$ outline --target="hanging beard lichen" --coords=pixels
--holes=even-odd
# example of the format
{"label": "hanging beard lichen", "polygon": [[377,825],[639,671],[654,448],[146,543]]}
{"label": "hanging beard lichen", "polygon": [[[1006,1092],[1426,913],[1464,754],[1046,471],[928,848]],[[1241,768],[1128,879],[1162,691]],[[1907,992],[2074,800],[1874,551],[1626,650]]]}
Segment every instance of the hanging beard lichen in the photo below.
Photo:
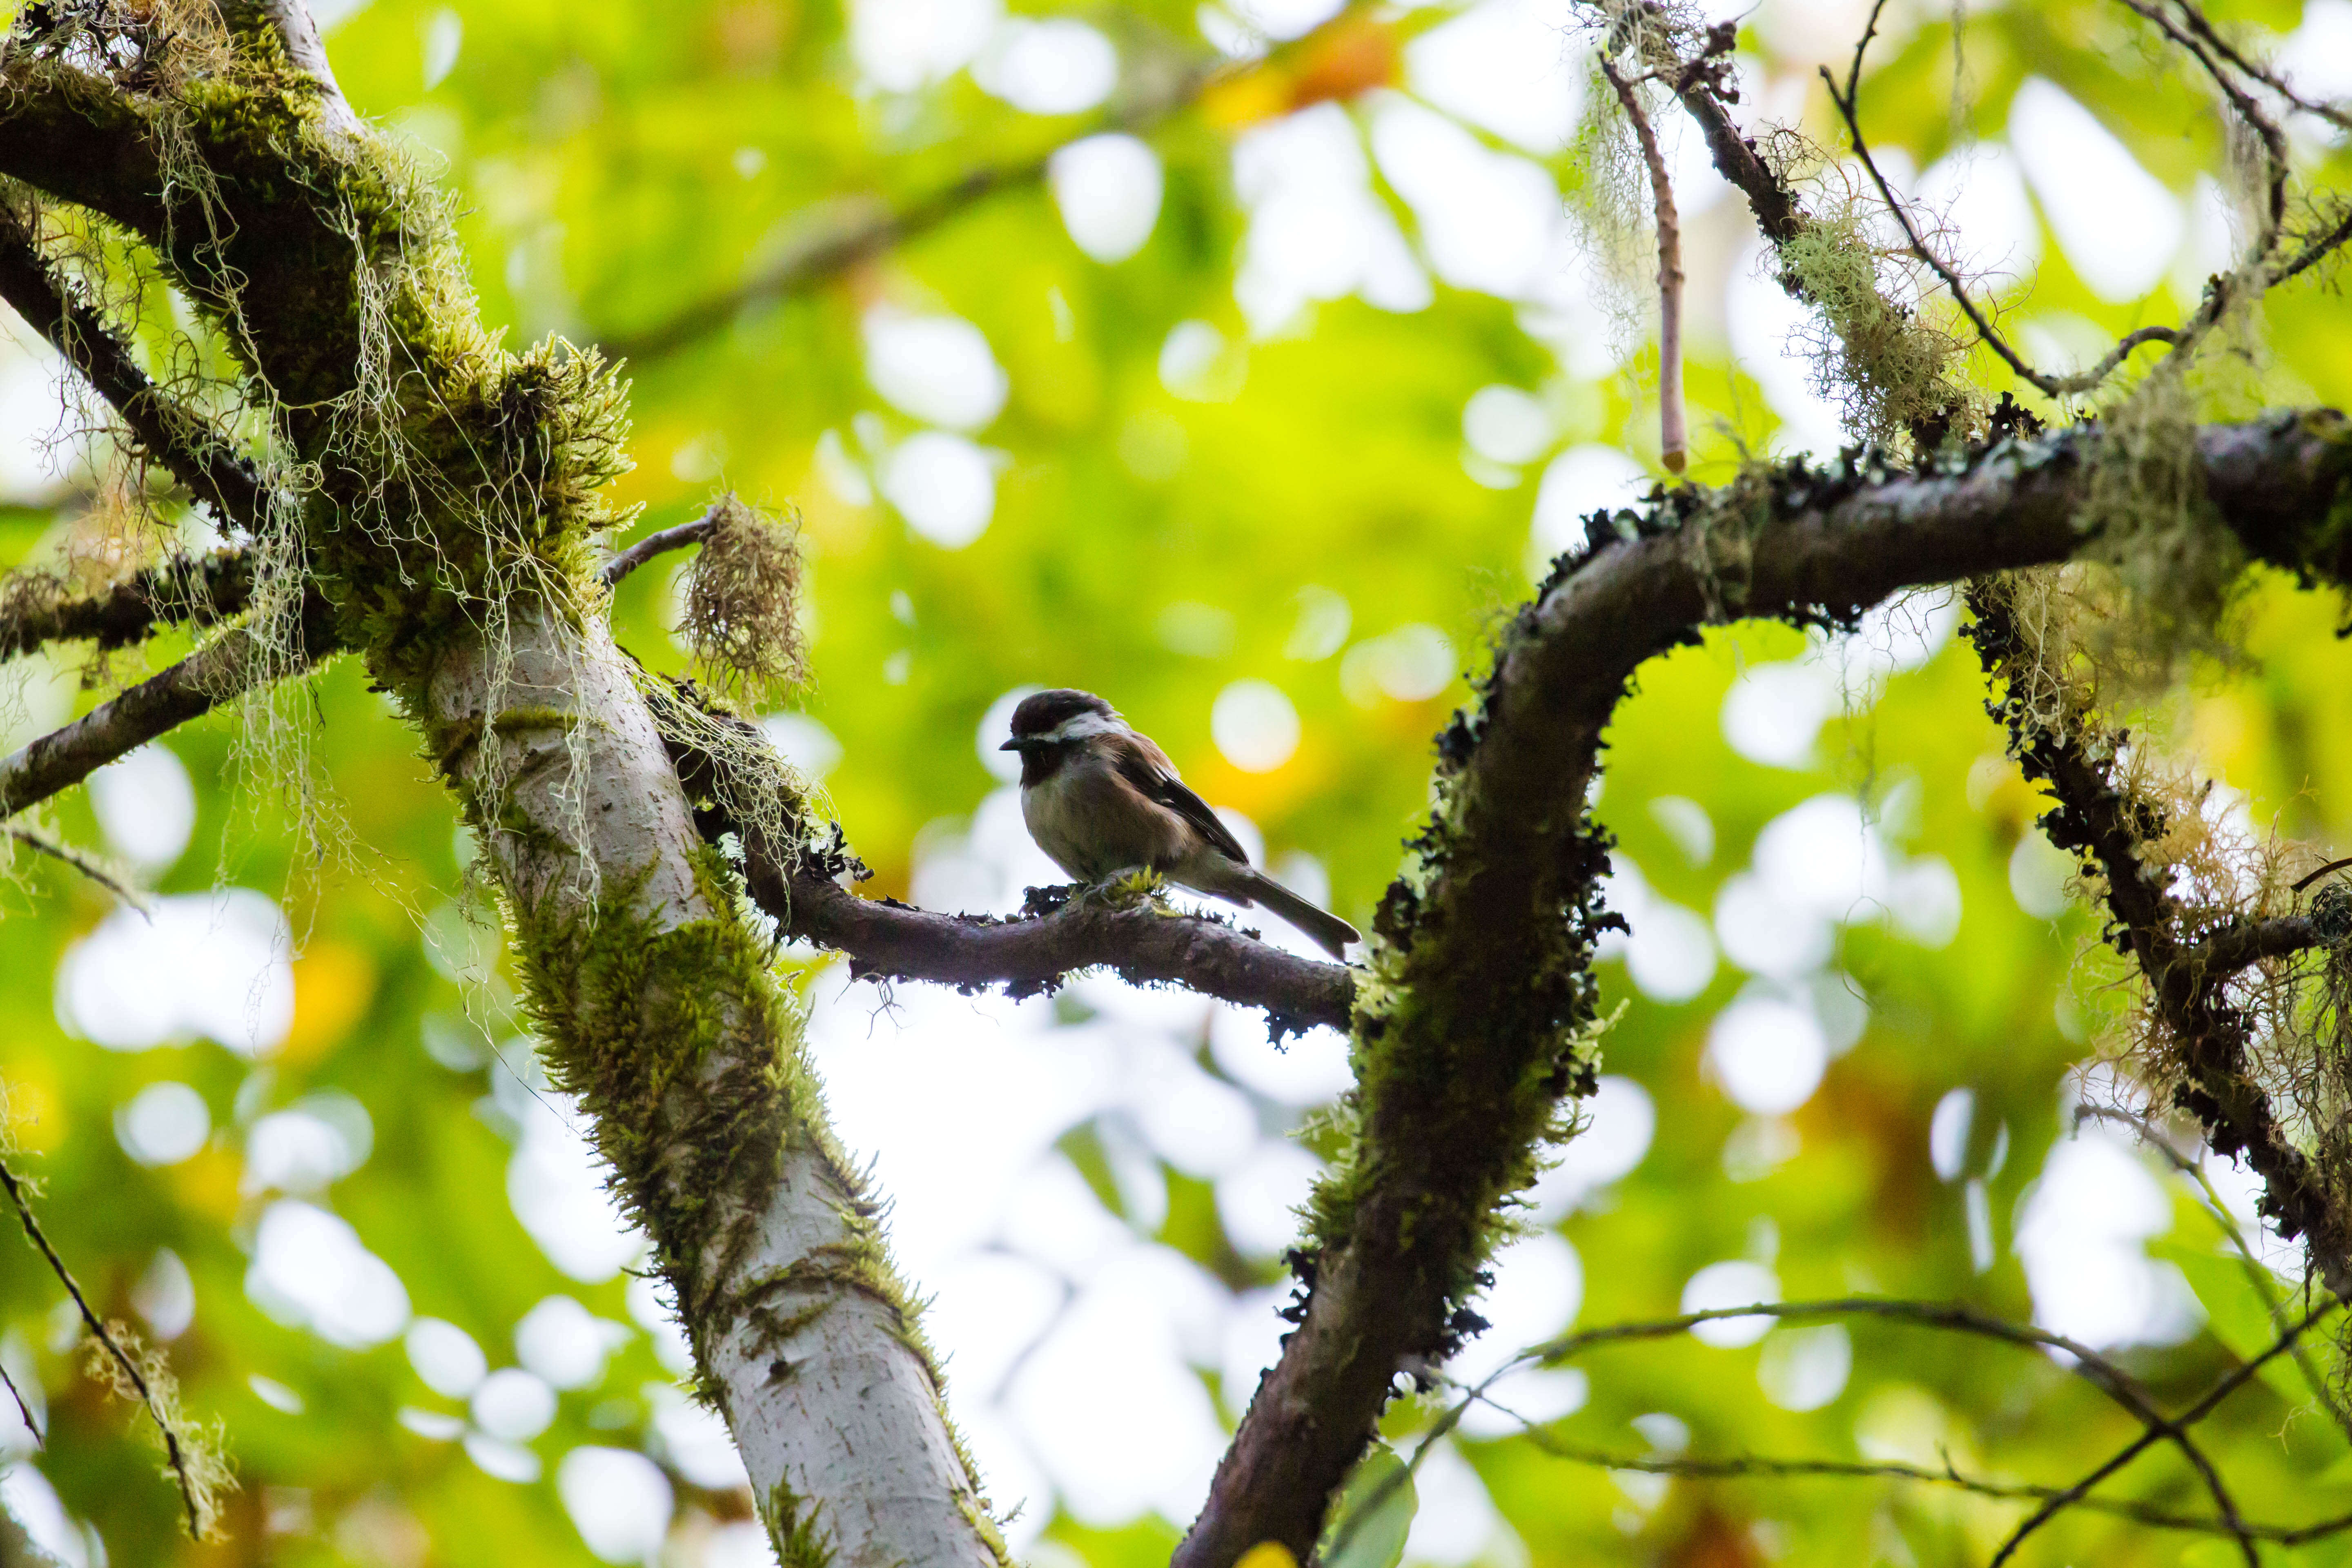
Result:
{"label": "hanging beard lichen", "polygon": [[1809,215],[1800,233],[1779,247],[1777,262],[1796,293],[1815,310],[1792,335],[1791,346],[1811,362],[1814,390],[1839,404],[1844,431],[1879,446],[1932,450],[1947,436],[1973,437],[1984,423],[1984,397],[1954,379],[1968,346],[1959,334],[1937,318],[1921,267],[1907,249],[1879,245],[1870,236],[1870,205],[1852,193],[1826,204],[1826,215]]}

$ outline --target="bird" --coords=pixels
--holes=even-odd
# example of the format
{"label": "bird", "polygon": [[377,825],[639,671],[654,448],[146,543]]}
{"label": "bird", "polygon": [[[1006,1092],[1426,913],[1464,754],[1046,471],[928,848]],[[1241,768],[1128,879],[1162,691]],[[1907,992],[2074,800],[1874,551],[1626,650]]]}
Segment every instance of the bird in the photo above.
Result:
{"label": "bird", "polygon": [[1288,889],[1250,865],[1245,850],[1209,805],[1181,782],[1174,764],[1156,743],[1137,731],[1104,699],[1084,690],[1055,688],[1024,698],[1011,718],[1011,738],[999,748],[1022,757],[1021,798],[1024,825],[1040,849],[1075,879],[1092,883],[1146,868],[1185,888],[1247,908],[1258,904],[1301,931],[1337,959],[1361,936],[1352,925]]}

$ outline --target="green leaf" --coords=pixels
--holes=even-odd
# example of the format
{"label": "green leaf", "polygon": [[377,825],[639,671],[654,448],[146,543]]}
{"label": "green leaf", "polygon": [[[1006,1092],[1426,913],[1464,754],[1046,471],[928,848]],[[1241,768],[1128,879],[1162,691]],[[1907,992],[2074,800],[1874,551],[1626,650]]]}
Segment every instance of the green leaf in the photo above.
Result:
{"label": "green leaf", "polygon": [[1316,1558],[1327,1568],[1393,1568],[1402,1559],[1409,1529],[1418,1506],[1412,1475],[1404,1460],[1385,1443],[1377,1443],[1349,1475]]}

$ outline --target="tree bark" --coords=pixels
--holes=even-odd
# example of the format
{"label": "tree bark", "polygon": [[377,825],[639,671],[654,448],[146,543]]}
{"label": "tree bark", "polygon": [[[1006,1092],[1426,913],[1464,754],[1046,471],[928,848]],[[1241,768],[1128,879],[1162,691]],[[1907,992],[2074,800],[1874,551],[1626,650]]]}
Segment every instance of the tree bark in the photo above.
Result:
{"label": "tree bark", "polygon": [[[477,321],[454,238],[339,95],[299,0],[226,6],[236,68],[208,84],[205,112],[75,68],[17,35],[0,57],[0,171],[117,221],[152,247],[251,372],[282,435],[316,477],[296,491],[301,536],[256,566],[315,574],[333,634],[404,706],[480,839],[515,926],[525,1002],[558,1083],[580,1095],[630,1209],[649,1232],[697,1352],[699,1389],[727,1415],[785,1568],[1001,1563],[1003,1549],[940,1404],[939,1374],[879,1237],[877,1204],[827,1127],[793,1013],[767,969],[765,939],[740,918],[721,862],[700,839],[635,667],[612,644],[588,544],[610,458],[619,395],[596,362],[544,344],[520,356],[499,352]],[[139,708],[210,703],[217,665],[258,633],[238,627]]]}

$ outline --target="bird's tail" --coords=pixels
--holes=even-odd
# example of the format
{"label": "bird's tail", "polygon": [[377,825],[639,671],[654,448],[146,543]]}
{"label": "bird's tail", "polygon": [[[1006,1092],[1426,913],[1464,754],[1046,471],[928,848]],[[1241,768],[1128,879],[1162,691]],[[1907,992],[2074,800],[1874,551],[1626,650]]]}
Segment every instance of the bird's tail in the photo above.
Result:
{"label": "bird's tail", "polygon": [[1337,959],[1342,958],[1346,944],[1360,941],[1360,934],[1350,923],[1321,909],[1254,868],[1237,890],[1302,931]]}

